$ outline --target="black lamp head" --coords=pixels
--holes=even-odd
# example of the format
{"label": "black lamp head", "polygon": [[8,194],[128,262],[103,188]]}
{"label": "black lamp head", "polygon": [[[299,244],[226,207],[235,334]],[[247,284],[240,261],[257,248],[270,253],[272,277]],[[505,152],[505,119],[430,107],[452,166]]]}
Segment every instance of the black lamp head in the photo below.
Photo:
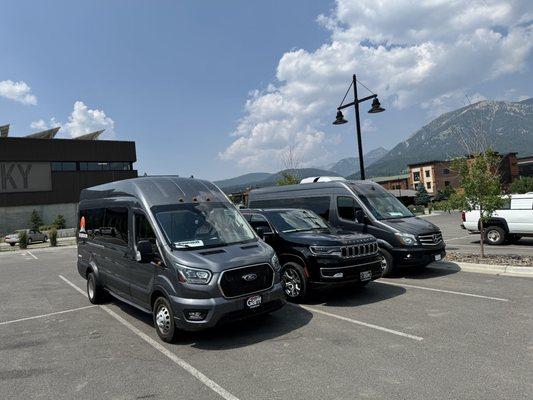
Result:
{"label": "black lamp head", "polygon": [[373,99],[372,107],[371,108],[368,112],[369,113],[379,113],[385,111],[385,109],[381,107],[380,103],[377,97]]}
{"label": "black lamp head", "polygon": [[337,112],[336,119],[333,123],[333,125],[339,125],[347,123],[348,121],[344,119],[344,117],[342,111],[338,110]]}

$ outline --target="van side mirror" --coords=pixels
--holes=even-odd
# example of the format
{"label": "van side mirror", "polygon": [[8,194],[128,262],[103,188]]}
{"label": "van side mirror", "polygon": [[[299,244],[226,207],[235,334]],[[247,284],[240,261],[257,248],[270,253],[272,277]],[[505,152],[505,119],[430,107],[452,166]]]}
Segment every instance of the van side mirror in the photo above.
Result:
{"label": "van side mirror", "polygon": [[148,263],[154,260],[154,253],[150,241],[146,240],[140,240],[137,244],[137,251],[139,256],[140,254],[140,260],[137,260],[143,263]]}
{"label": "van side mirror", "polygon": [[356,210],[355,214],[355,218],[358,223],[362,224],[366,224],[367,220],[366,222],[365,214],[363,210]]}

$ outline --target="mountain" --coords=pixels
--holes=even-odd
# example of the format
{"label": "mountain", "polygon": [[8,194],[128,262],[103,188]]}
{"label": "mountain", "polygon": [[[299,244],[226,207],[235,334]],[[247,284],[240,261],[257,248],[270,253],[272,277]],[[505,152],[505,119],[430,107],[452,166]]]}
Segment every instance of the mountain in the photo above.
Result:
{"label": "mountain", "polygon": [[463,143],[465,141],[471,144],[478,142],[480,138],[500,153],[517,152],[520,156],[533,155],[533,98],[518,102],[492,101],[482,101],[441,115],[426,125],[388,152],[387,157],[378,161],[366,168],[367,176],[384,176],[397,174],[406,169],[408,164],[413,163],[432,160],[444,160],[456,156],[463,155],[468,152]]}
{"label": "mountain", "polygon": [[300,179],[303,179],[312,176],[339,176],[338,174],[321,169],[313,168],[300,168],[302,169],[286,170],[271,174],[267,173],[252,173],[229,179],[213,182],[218,186],[226,193],[236,192],[244,190],[250,187],[257,188],[262,187],[275,186],[280,178],[283,172],[289,172],[295,175]]}
{"label": "mountain", "polygon": [[267,178],[273,174],[269,173],[250,173],[228,179],[216,181],[214,183],[221,188],[225,187],[240,186],[250,186],[257,182]]}
{"label": "mountain", "polygon": [[[340,160],[336,163],[326,169],[344,177],[359,172],[359,157],[348,157]],[[384,148],[379,146],[379,148],[372,150],[365,154],[363,158],[366,166],[370,166],[384,157],[389,151]]]}

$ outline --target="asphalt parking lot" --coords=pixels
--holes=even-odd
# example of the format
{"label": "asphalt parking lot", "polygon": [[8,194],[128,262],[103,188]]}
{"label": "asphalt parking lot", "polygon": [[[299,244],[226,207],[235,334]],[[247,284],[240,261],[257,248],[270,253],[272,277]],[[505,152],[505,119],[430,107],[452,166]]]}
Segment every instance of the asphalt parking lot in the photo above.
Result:
{"label": "asphalt parking lot", "polygon": [[[452,212],[450,213],[440,213],[431,215],[427,215],[423,217],[436,225],[442,230],[444,239],[447,246],[447,250],[461,253],[478,254],[480,247],[479,233],[471,234],[460,227],[461,221],[460,212]],[[516,244],[510,244],[506,243],[498,246],[485,246],[486,254],[501,255],[514,255],[531,256],[533,253],[533,237],[520,239]]]}
{"label": "asphalt parking lot", "polygon": [[84,295],[85,283],[75,269],[76,249],[71,247],[0,253],[0,398],[5,399],[280,399],[443,399],[526,399],[533,393],[531,370],[533,359],[533,280],[529,278],[503,277],[432,269],[408,271],[396,277],[373,282],[363,289],[347,289],[321,293],[306,305],[290,305],[269,316],[184,336],[180,343],[171,345],[159,341],[148,316],[115,300],[101,306],[92,306]]}

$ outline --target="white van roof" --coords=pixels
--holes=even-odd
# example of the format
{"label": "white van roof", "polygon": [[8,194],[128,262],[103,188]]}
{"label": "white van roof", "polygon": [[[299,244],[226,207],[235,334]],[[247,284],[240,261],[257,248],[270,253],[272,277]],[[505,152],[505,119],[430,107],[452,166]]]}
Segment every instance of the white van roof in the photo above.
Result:
{"label": "white van roof", "polygon": [[310,177],[302,179],[300,182],[300,184],[310,183],[323,182],[342,181],[346,181],[346,179],[342,177],[338,176],[313,176],[315,177]]}

